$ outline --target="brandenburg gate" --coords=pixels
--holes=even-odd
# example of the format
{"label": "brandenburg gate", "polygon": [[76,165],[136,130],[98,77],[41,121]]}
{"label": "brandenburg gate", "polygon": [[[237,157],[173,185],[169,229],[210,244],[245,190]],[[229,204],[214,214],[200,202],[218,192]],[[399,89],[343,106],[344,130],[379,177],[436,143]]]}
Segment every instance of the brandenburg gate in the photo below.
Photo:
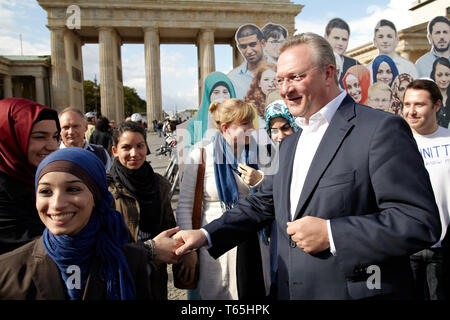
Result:
{"label": "brandenburg gate", "polygon": [[214,44],[230,44],[233,48],[233,65],[238,66],[243,60],[235,44],[234,37],[236,30],[243,24],[252,23],[261,27],[270,22],[285,26],[292,35],[295,31],[295,18],[303,6],[294,4],[287,0],[252,0],[248,1],[228,0],[100,0],[37,0],[41,7],[48,12],[48,25],[51,35],[51,86],[53,107],[58,110],[70,105],[84,109],[82,46],[87,43],[99,43],[99,50],[101,113],[110,119],[121,121],[124,116],[121,48],[122,44],[144,44],[145,58],[147,120],[162,119],[162,106],[160,56],[160,44],[196,44],[198,53],[199,98],[200,98],[205,77],[215,70]]}

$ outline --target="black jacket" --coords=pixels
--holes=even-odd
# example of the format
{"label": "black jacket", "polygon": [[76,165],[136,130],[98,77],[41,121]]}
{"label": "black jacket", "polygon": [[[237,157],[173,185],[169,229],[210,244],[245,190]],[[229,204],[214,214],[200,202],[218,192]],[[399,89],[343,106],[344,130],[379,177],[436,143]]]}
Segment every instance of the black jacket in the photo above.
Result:
{"label": "black jacket", "polygon": [[89,144],[94,144],[102,146],[106,149],[109,154],[111,154],[112,138],[111,134],[110,132],[106,132],[95,129],[92,133],[89,140]]}
{"label": "black jacket", "polygon": [[13,250],[27,243],[41,235],[45,227],[38,215],[35,205],[35,199],[34,195],[28,191],[23,183],[14,179],[0,170],[0,254]]}

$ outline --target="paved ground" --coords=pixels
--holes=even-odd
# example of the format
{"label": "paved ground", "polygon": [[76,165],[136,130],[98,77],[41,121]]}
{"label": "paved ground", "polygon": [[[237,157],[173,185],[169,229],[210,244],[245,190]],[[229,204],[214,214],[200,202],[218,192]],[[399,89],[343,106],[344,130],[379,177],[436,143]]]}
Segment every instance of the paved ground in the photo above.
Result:
{"label": "paved ground", "polygon": [[[164,175],[166,169],[170,162],[169,156],[156,156],[156,149],[163,145],[164,145],[164,139],[158,137],[157,133],[153,132],[147,132],[147,142],[151,152],[152,152],[147,158],[147,160],[150,160],[154,171]],[[169,278],[168,285],[168,300],[187,300],[187,291],[178,289],[173,286],[173,277],[172,273],[171,266],[170,264],[168,267],[168,274]],[[176,210],[179,191],[177,187],[174,193],[172,200],[172,208],[174,211],[174,215]]]}

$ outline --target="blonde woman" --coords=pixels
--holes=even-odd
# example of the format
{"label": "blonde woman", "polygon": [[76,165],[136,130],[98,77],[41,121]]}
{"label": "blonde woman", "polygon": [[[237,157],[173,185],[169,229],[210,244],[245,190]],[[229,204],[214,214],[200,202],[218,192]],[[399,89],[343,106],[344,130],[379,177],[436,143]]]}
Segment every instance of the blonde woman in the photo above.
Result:
{"label": "blonde woman", "polygon": [[[227,210],[235,206],[237,201],[250,194],[263,178],[262,172],[257,170],[256,161],[256,156],[252,150],[250,134],[253,129],[253,121],[255,114],[253,105],[238,99],[228,99],[221,103],[213,102],[209,107],[217,132],[213,139],[205,147],[205,170],[202,203],[202,210],[201,227],[219,217]],[[186,278],[193,276],[195,264],[200,258],[200,276],[198,286],[200,298],[207,300],[230,300],[256,298],[264,298],[268,292],[270,279],[268,247],[260,241],[256,233],[239,245],[217,259],[213,259],[205,247],[187,254],[181,258],[184,271]],[[194,200],[198,166],[201,161],[201,150],[196,148],[191,151],[184,172],[176,214],[177,222],[181,229],[192,229],[192,212]],[[265,257],[260,257],[262,251]]]}

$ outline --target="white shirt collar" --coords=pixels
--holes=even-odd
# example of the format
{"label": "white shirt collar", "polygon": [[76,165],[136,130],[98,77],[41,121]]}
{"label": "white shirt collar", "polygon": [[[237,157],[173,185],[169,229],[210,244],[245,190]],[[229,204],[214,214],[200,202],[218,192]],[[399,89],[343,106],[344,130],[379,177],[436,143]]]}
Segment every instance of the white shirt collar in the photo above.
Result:
{"label": "white shirt collar", "polygon": [[[309,124],[317,123],[325,120],[329,124],[331,121],[338,108],[344,99],[347,94],[346,91],[342,91],[342,92],[317,112],[311,116],[309,120]],[[303,117],[297,117],[295,121],[297,125],[298,125],[302,128],[306,127],[305,120]]]}

